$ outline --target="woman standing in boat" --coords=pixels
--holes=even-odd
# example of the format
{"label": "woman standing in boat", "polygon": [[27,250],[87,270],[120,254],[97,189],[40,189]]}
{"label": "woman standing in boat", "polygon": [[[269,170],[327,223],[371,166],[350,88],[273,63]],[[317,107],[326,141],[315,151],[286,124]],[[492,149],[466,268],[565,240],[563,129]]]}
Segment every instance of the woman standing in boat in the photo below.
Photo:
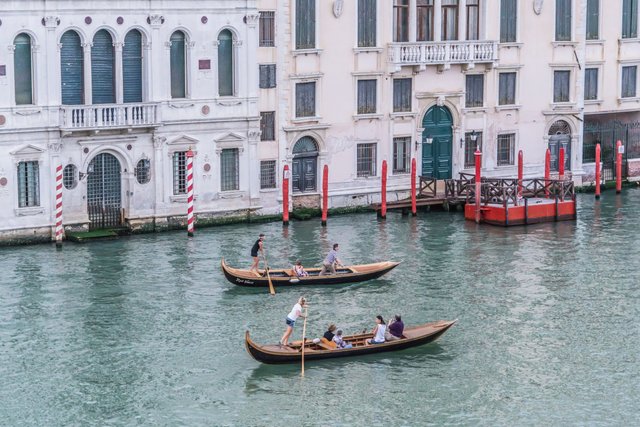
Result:
{"label": "woman standing in boat", "polygon": [[263,249],[264,234],[261,233],[251,249],[251,254],[253,261],[251,266],[250,271],[254,271],[258,274],[259,259],[258,254],[260,253],[264,258],[264,247]]}
{"label": "woman standing in boat", "polygon": [[305,307],[306,300],[304,297],[300,297],[297,303],[293,307],[291,311],[287,316],[285,320],[287,327],[285,332],[281,340],[280,339],[280,344],[284,346],[288,346],[288,341],[293,331],[295,324],[296,320],[300,317],[304,318],[302,311],[303,307]]}

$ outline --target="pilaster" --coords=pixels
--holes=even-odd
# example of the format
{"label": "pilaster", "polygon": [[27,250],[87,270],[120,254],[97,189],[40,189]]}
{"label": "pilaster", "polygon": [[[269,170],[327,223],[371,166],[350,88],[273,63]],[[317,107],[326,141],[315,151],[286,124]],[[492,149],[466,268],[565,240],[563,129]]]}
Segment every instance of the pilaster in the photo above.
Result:
{"label": "pilaster", "polygon": [[434,34],[434,41],[442,41],[442,36],[441,32],[442,28],[442,0],[434,0],[434,22],[433,26]]}

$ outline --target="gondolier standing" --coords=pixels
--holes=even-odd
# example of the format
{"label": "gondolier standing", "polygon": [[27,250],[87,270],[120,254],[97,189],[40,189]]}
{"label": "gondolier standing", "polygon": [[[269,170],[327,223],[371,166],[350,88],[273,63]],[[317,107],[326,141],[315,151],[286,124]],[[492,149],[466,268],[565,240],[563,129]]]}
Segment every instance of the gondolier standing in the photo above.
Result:
{"label": "gondolier standing", "polygon": [[260,257],[259,259],[259,252],[264,258],[264,250],[263,246],[264,238],[264,234],[261,233],[251,249],[251,255],[253,259],[253,262],[251,266],[250,271],[255,271],[253,272],[259,273],[258,269]]}
{"label": "gondolier standing", "polygon": [[321,272],[318,274],[321,276],[328,274],[336,274],[336,265],[342,265],[341,261],[338,259],[338,255],[337,250],[338,252],[339,247],[338,243],[335,243],[332,249],[327,256],[323,262],[323,266]]}
{"label": "gondolier standing", "polygon": [[296,320],[300,317],[304,318],[305,317],[302,313],[303,307],[305,307],[306,300],[304,297],[300,297],[297,303],[293,307],[290,313],[286,316],[285,321],[287,326],[284,334],[280,341],[280,345],[288,346],[288,341],[293,331],[295,324]]}

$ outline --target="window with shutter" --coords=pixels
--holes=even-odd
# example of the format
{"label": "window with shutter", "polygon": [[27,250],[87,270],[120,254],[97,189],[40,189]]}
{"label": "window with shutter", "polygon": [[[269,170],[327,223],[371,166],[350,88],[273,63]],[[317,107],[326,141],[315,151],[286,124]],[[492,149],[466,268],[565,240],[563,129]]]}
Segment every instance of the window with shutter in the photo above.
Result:
{"label": "window with shutter", "polygon": [[599,40],[599,6],[600,0],[587,0],[587,17],[586,40]]}
{"label": "window with shutter", "polygon": [[417,0],[416,7],[416,37],[417,41],[433,41],[434,9],[434,0]]}
{"label": "window with shutter", "polygon": [[186,39],[185,34],[181,31],[175,31],[170,38],[170,63],[171,85],[171,98],[186,98],[186,68],[185,47]]}
{"label": "window with shutter", "polygon": [[638,0],[623,0],[622,27],[622,38],[637,38],[638,7]]}
{"label": "window with shutter", "polygon": [[572,10],[571,6],[572,0],[556,0],[556,41],[571,41],[572,37]]}
{"label": "window with shutter", "polygon": [[123,100],[125,103],[132,102],[142,102],[142,34],[137,30],[130,30],[125,37],[122,53],[123,83]]}
{"label": "window with shutter", "polygon": [[221,96],[234,96],[234,73],[233,50],[233,38],[232,33],[228,30],[224,30],[219,33],[218,40],[218,94]]}
{"label": "window with shutter", "polygon": [[637,83],[637,66],[623,66],[622,69],[622,77],[621,98],[631,98],[636,97],[637,89],[636,91]]}
{"label": "window with shutter", "polygon": [[261,118],[260,124],[261,130],[261,141],[275,141],[275,114],[274,110],[269,112],[260,112]]}
{"label": "window with shutter", "polygon": [[480,31],[480,0],[467,0],[466,6],[467,20],[467,40],[478,40]]}
{"label": "window with shutter", "polygon": [[315,4],[316,0],[296,0],[296,25],[295,29],[296,33],[296,49],[313,49],[316,47],[315,38],[315,23],[316,19]]}
{"label": "window with shutter", "polygon": [[357,87],[357,114],[372,114],[376,113],[377,100],[376,99],[376,92],[377,80],[358,80]]}
{"label": "window with shutter", "polygon": [[503,73],[499,73],[499,105],[514,105],[516,101],[516,72],[505,72]]}
{"label": "window with shutter", "polygon": [[466,108],[483,107],[484,105],[484,75],[480,74],[475,74],[471,75],[466,75],[466,98],[465,104]]}
{"label": "window with shutter", "polygon": [[14,40],[14,73],[15,95],[15,103],[18,105],[33,104],[32,77],[33,73],[32,66],[31,37],[28,34],[20,33]]}
{"label": "window with shutter", "polygon": [[62,35],[61,40],[60,58],[61,80],[61,96],[63,105],[76,105],[84,103],[84,55],[80,37],[75,31],[69,30]]}
{"label": "window with shutter", "polygon": [[410,112],[412,108],[412,79],[408,78],[404,78],[400,79],[393,79],[393,112]]}
{"label": "window with shutter", "polygon": [[501,0],[500,7],[500,43],[509,43],[516,42],[517,16],[517,0]]}
{"label": "window with shutter", "polygon": [[115,104],[115,72],[114,68],[115,58],[115,53],[112,36],[107,30],[99,30],[95,35],[93,39],[93,44],[91,48],[91,69],[92,91],[92,104]]}
{"label": "window with shutter", "polygon": [[586,68],[585,71],[585,79],[584,100],[598,100],[598,68]]}
{"label": "window with shutter", "polygon": [[264,47],[275,47],[275,11],[260,11],[259,28],[259,46]]}
{"label": "window with shutter", "polygon": [[314,117],[316,114],[316,82],[308,82],[304,83],[296,83],[296,117]]}
{"label": "window with shutter", "polygon": [[376,37],[377,15],[377,0],[358,0],[358,47],[375,47],[377,42]]}
{"label": "window with shutter", "polygon": [[259,65],[259,88],[276,88],[276,64],[266,64],[264,65]]}
{"label": "window with shutter", "polygon": [[570,71],[564,70],[559,71],[554,71],[554,94],[553,99],[555,103],[564,102],[570,102]]}
{"label": "window with shutter", "polygon": [[442,33],[441,31],[442,40],[447,41],[458,40],[458,0],[442,0],[442,4],[441,9],[442,19],[441,23],[442,27]]}
{"label": "window with shutter", "polygon": [[394,33],[393,42],[407,42],[409,38],[409,0],[394,0],[393,7]]}

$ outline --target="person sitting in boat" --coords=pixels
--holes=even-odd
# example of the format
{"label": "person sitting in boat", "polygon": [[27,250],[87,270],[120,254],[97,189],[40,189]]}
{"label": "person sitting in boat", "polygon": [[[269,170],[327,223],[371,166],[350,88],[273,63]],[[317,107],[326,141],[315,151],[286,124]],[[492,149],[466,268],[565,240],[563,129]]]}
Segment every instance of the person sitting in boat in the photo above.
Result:
{"label": "person sitting in boat", "polygon": [[288,341],[293,331],[295,324],[296,320],[300,317],[304,318],[304,315],[302,313],[302,308],[305,306],[306,300],[304,297],[300,297],[297,303],[293,307],[290,313],[286,317],[285,321],[287,326],[286,330],[283,336],[280,341],[280,344],[284,346],[288,346]]}
{"label": "person sitting in boat", "polygon": [[324,333],[323,338],[324,338],[329,342],[333,342],[334,336],[335,336],[335,332],[337,328],[335,324],[334,325],[333,323],[329,325],[326,332]]}
{"label": "person sitting in boat", "polygon": [[342,264],[338,257],[339,244],[335,243],[332,248],[323,262],[323,266],[321,272],[318,274],[321,276],[328,274],[336,274],[336,266],[342,266]]}
{"label": "person sitting in boat", "polygon": [[352,348],[352,344],[343,340],[342,334],[343,334],[342,330],[338,330],[333,338],[334,343],[336,343],[336,347],[339,348]]}
{"label": "person sitting in boat", "polygon": [[366,344],[381,344],[385,342],[385,338],[386,324],[382,316],[378,314],[375,321],[376,325],[372,332],[374,338],[366,340]]}
{"label": "person sitting in boat", "polygon": [[390,322],[384,336],[386,341],[392,341],[396,340],[401,339],[404,329],[404,324],[401,319],[401,315],[395,315],[393,319]]}
{"label": "person sitting in boat", "polygon": [[293,265],[293,270],[294,274],[298,277],[304,277],[308,276],[308,274],[302,265],[300,260],[297,260],[294,266]]}

